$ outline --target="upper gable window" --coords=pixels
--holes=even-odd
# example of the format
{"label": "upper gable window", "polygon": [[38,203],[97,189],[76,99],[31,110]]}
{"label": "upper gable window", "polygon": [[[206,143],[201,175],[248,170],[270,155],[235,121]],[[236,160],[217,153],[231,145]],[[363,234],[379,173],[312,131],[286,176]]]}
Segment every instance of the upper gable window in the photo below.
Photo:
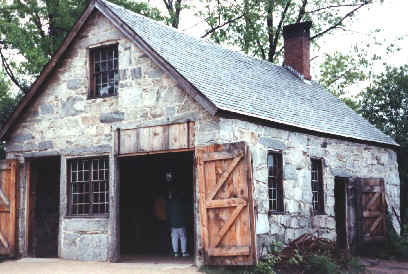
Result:
{"label": "upper gable window", "polygon": [[103,46],[99,47],[90,49],[90,77],[91,83],[89,97],[92,98],[104,97],[109,96],[113,96],[117,95],[118,89],[119,78],[118,67],[118,45],[117,44],[113,45]]}

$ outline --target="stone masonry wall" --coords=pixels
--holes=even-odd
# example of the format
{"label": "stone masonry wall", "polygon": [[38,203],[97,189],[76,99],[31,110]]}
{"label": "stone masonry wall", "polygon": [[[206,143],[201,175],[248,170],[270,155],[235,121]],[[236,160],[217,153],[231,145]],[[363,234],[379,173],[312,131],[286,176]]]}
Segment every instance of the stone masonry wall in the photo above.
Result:
{"label": "stone masonry wall", "polygon": [[[275,240],[288,241],[317,226],[319,235],[335,239],[334,198],[334,176],[381,177],[385,179],[388,203],[399,210],[399,180],[395,152],[388,149],[309,135],[261,126],[243,121],[211,116],[189,96],[164,72],[159,69],[149,58],[112,26],[106,18],[97,13],[90,18],[62,62],[49,79],[38,99],[34,102],[12,134],[7,143],[7,158],[18,158],[22,164],[27,158],[51,155],[61,155],[61,185],[59,255],[64,258],[87,260],[111,260],[115,230],[116,210],[115,181],[116,173],[113,149],[115,129],[160,125],[190,120],[195,122],[195,146],[242,141],[249,143],[253,161],[254,194],[259,252],[265,246]],[[109,218],[84,219],[78,218],[66,218],[66,158],[95,155],[110,155],[111,170],[110,179],[110,214]],[[88,47],[107,43],[118,42],[119,52],[120,84],[117,96],[97,99],[88,99]],[[267,153],[269,149],[282,151],[283,162],[285,214],[268,216],[267,177]],[[311,217],[310,157],[320,157],[324,159],[323,173],[326,215]],[[20,175],[19,252],[25,254],[25,229],[26,179]],[[196,200],[195,207],[196,211],[197,251],[201,248],[198,206]],[[200,264],[202,257],[196,256],[196,263]],[[394,227],[398,226],[394,219]]]}
{"label": "stone masonry wall", "polygon": [[[94,13],[73,43],[63,61],[49,78],[39,97],[31,106],[11,135],[7,143],[7,158],[18,158],[22,164],[29,157],[35,157],[57,155],[61,155],[61,183],[59,256],[71,259],[106,261],[114,256],[108,250],[113,248],[115,211],[116,199],[115,194],[115,184],[110,184],[110,218],[83,219],[79,218],[66,218],[67,201],[66,196],[66,159],[81,156],[111,155],[111,182],[116,176],[113,158],[114,133],[116,128],[130,128],[174,123],[188,121],[196,121],[196,135],[201,127],[205,130],[205,125],[215,119],[177,86],[176,82],[166,73],[160,70],[148,57],[126,38],[102,15]],[[120,84],[117,96],[93,99],[87,99],[89,78],[88,48],[108,43],[118,43]],[[25,246],[25,230],[26,178],[21,176],[20,185],[19,240],[19,251],[22,255],[26,254]]]}
{"label": "stone masonry wall", "polygon": [[[334,207],[334,176],[367,178],[371,177],[384,178],[387,202],[389,206],[388,212],[392,212],[391,205],[399,212],[400,204],[400,184],[395,150],[351,142],[320,137],[257,125],[244,121],[221,118],[216,130],[221,132],[215,142],[223,143],[245,141],[249,144],[253,161],[254,192],[255,205],[257,214],[256,218],[258,246],[258,255],[266,250],[267,245],[276,240],[286,242],[294,239],[306,232],[309,232],[316,228],[319,235],[333,240],[336,240],[336,229]],[[284,215],[268,215],[267,162],[267,150],[281,151],[283,160]],[[326,214],[313,216],[312,211],[311,168],[311,158],[323,158],[324,205]],[[399,232],[399,226],[396,217],[392,214],[394,228]]]}

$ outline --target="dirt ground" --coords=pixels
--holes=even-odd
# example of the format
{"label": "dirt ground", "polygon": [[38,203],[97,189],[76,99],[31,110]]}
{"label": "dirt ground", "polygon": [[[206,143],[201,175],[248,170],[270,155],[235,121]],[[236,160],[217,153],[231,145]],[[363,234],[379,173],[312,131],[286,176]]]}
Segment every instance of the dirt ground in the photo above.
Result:
{"label": "dirt ground", "polygon": [[17,260],[8,260],[0,263],[0,273],[15,274],[25,273],[40,274],[63,274],[67,273],[92,274],[99,274],[116,273],[120,274],[131,273],[181,273],[185,274],[196,273],[200,273],[197,267],[194,267],[191,259],[177,258],[161,258],[156,260],[139,258],[136,260],[125,260],[118,263],[96,262],[86,262],[58,259],[24,258]]}
{"label": "dirt ground", "polygon": [[[197,267],[194,267],[191,259],[177,258],[140,258],[134,259],[126,259],[118,263],[94,262],[86,262],[58,259],[25,258],[17,260],[9,260],[0,262],[0,273],[15,274],[25,273],[40,274],[63,274],[67,273],[92,274],[99,274],[116,273],[120,274],[133,273],[137,274],[140,273],[181,273],[185,274],[196,273],[200,273]],[[361,263],[365,265],[367,274],[397,274],[408,273],[408,263],[389,260],[382,260],[361,258]]]}
{"label": "dirt ground", "polygon": [[408,273],[408,262],[401,262],[390,260],[369,259],[365,258],[360,258],[360,262],[364,265],[366,266],[366,273],[381,274],[404,274]]}

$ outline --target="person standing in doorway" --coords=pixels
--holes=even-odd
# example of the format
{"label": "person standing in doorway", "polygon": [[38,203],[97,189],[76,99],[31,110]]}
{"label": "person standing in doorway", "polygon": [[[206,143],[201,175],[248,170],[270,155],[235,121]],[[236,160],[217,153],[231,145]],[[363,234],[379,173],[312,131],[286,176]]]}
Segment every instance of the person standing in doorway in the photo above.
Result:
{"label": "person standing in doorway", "polygon": [[180,256],[179,249],[179,240],[181,244],[181,255],[184,257],[189,256],[187,249],[187,239],[185,225],[186,227],[186,208],[183,197],[182,193],[177,188],[175,180],[175,173],[172,171],[167,171],[165,176],[169,187],[167,206],[167,214],[168,220],[171,230],[171,242],[175,258],[176,257]]}

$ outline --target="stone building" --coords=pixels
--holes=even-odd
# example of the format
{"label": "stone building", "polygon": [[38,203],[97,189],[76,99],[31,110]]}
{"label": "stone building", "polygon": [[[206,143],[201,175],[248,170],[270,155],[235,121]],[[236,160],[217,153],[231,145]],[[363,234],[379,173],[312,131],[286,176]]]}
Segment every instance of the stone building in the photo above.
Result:
{"label": "stone building", "polygon": [[[384,236],[385,213],[391,214],[394,227],[399,232],[399,177],[395,151],[398,145],[309,78],[309,22],[285,27],[285,66],[279,66],[224,49],[206,41],[190,37],[178,31],[103,0],[93,0],[61,47],[43,71],[1,132],[1,136],[6,142],[9,175],[4,175],[2,197],[9,195],[7,214],[0,217],[9,220],[10,228],[0,225],[4,241],[0,241],[3,250],[22,256],[57,256],[62,258],[84,260],[115,261],[128,254],[158,254],[167,250],[167,240],[154,217],[153,207],[156,197],[168,195],[163,175],[169,169],[175,170],[177,188],[186,194],[189,248],[198,264],[253,264],[273,241],[288,242],[309,231],[336,241],[339,246],[351,248],[366,240]],[[16,185],[15,197],[8,186],[15,180]]]}

